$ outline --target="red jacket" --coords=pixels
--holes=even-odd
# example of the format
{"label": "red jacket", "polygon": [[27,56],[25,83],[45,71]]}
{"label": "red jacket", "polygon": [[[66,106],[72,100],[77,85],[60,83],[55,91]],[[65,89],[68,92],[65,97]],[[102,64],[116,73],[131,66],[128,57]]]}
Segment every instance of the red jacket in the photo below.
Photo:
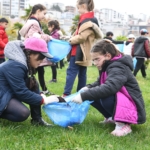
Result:
{"label": "red jacket", "polygon": [[4,58],[4,50],[5,46],[8,42],[8,37],[5,31],[4,27],[0,26],[0,58]]}

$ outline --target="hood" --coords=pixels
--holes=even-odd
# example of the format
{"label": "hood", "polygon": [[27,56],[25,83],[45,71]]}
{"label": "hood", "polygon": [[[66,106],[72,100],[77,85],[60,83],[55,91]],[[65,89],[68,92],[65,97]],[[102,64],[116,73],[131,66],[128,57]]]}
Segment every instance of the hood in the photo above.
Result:
{"label": "hood", "polygon": [[132,72],[133,70],[133,61],[131,56],[129,55],[124,55],[120,57],[120,55],[118,58],[116,57],[111,60],[105,62],[102,68],[102,71],[105,71],[107,67],[118,67],[122,65],[123,64],[129,67]]}
{"label": "hood", "polygon": [[5,56],[9,59],[19,62],[24,65],[28,68],[27,65],[26,61],[26,57],[24,53],[22,47],[21,49],[21,45],[23,45],[23,42],[22,42],[18,40],[14,41],[11,41],[6,44],[4,51]]}
{"label": "hood", "polygon": [[142,36],[138,38],[135,40],[135,43],[142,43],[146,40],[148,40],[148,38]]}
{"label": "hood", "polygon": [[113,64],[119,66],[117,65],[121,66],[119,65],[123,64],[127,66],[131,69],[132,72],[133,70],[133,61],[131,56],[129,55],[125,55],[123,56],[119,59],[118,60],[113,62]]}

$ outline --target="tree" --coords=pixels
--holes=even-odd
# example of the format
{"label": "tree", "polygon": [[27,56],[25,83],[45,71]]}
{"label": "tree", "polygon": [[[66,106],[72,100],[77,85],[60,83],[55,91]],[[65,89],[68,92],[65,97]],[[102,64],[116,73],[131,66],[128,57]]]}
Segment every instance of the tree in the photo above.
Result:
{"label": "tree", "polygon": [[72,27],[71,25],[69,32],[70,31],[72,35],[76,30],[78,26],[80,16],[78,15],[77,15],[72,19],[73,21],[72,25],[73,23]]}
{"label": "tree", "polygon": [[25,9],[25,15],[20,17],[24,20],[27,20],[31,12],[32,8],[33,7],[29,5],[29,8]]}
{"label": "tree", "polygon": [[51,8],[51,10],[61,12],[62,13],[63,12],[59,6],[57,5],[53,5]]}
{"label": "tree", "polygon": [[115,40],[120,41],[127,41],[128,38],[125,36],[119,35],[121,36],[117,36]]}
{"label": "tree", "polygon": [[18,32],[17,39],[20,40],[21,40],[21,34],[20,36],[19,31],[22,27],[24,25],[18,22],[16,22],[13,27],[13,30],[18,30]]}

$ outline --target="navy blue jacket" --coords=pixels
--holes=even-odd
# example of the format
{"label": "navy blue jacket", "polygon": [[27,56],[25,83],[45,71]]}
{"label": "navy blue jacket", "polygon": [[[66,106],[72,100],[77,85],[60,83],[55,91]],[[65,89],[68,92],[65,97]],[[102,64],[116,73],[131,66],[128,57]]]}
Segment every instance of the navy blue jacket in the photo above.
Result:
{"label": "navy blue jacket", "polygon": [[13,60],[9,60],[1,64],[0,65],[0,114],[2,114],[2,113],[7,106],[7,105],[12,98],[15,98],[20,101],[28,104],[35,105],[40,105],[42,100],[42,96],[31,91],[27,88],[26,83],[27,75],[28,71],[27,67],[19,62]]}

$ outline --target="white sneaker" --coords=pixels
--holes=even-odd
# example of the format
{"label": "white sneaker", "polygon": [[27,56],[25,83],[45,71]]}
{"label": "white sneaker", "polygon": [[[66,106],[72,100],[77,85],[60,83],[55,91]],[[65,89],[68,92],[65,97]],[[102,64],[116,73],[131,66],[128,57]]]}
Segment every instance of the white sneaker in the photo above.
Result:
{"label": "white sneaker", "polygon": [[46,91],[42,91],[42,93],[46,95],[46,94],[50,94],[50,93],[47,89]]}
{"label": "white sneaker", "polygon": [[100,124],[104,124],[115,123],[115,121],[111,118],[113,117],[108,117],[110,118],[105,118],[104,120],[99,122]]}
{"label": "white sneaker", "polygon": [[116,124],[115,130],[110,133],[115,136],[120,136],[118,137],[123,136],[124,136],[132,132],[131,126],[128,124],[123,123],[119,122],[114,123]]}

